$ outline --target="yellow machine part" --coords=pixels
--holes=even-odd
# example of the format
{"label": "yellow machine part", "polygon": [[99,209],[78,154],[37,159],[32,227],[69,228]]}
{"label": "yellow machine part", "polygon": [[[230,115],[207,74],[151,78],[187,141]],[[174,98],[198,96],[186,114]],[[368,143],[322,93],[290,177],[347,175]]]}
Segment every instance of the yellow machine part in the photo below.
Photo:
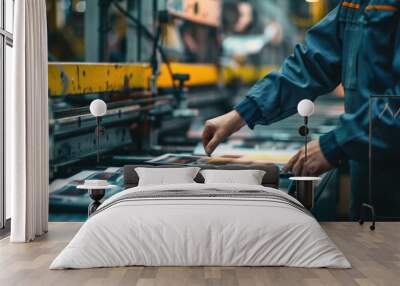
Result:
{"label": "yellow machine part", "polygon": [[[136,89],[141,90],[149,90],[149,80],[151,76],[151,68],[149,64],[141,63],[124,64],[102,63],[49,63],[49,68],[48,72],[49,80],[49,94],[52,96],[73,95],[119,91]],[[239,79],[245,83],[250,83],[254,82],[275,68],[275,66],[269,66],[258,68],[251,66],[244,66],[236,68],[223,68],[221,71],[217,66],[210,64],[196,64],[172,63],[171,68],[173,73],[185,73],[190,75],[190,80],[185,84],[188,86],[210,86],[222,83],[227,84],[235,79]],[[161,88],[172,87],[172,81],[166,65],[164,63],[161,67],[161,72],[156,85]]]}
{"label": "yellow machine part", "polygon": [[[190,64],[175,63],[171,64],[172,73],[189,74],[190,78],[186,84],[188,86],[201,86],[214,85],[218,82],[219,76],[219,71],[215,65],[207,64]],[[165,64],[161,66],[161,72],[157,82],[158,87],[164,88],[172,86],[172,81],[166,65]]]}

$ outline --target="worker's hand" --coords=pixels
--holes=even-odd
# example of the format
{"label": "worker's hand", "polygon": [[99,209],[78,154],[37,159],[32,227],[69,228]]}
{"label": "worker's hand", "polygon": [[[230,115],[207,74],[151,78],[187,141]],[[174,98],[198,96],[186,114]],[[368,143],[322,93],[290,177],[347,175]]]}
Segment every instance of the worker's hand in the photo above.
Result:
{"label": "worker's hand", "polygon": [[206,121],[202,136],[203,140],[203,145],[206,152],[209,156],[221,142],[232,134],[241,129],[246,123],[236,110],[232,111],[223,115]]}
{"label": "worker's hand", "polygon": [[305,164],[305,148],[303,147],[296,155],[292,157],[283,170],[284,173],[291,171],[297,176],[318,176],[334,167],[327,161],[320,148],[319,140],[314,140],[307,144],[308,150],[307,161]]}

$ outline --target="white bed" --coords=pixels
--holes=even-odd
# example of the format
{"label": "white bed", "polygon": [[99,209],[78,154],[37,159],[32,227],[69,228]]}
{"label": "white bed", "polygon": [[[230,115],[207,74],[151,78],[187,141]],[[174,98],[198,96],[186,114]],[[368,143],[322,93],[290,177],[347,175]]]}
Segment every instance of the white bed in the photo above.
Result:
{"label": "white bed", "polygon": [[[193,183],[187,184],[136,187],[128,189],[106,200],[94,215],[88,219],[70,243],[51,264],[50,269],[108,267],[135,265],[156,266],[277,266],[351,268],[350,264],[342,253],[330,239],[318,223],[295,199],[279,190],[262,186],[230,184],[203,184]],[[197,192],[200,196],[190,196]]]}

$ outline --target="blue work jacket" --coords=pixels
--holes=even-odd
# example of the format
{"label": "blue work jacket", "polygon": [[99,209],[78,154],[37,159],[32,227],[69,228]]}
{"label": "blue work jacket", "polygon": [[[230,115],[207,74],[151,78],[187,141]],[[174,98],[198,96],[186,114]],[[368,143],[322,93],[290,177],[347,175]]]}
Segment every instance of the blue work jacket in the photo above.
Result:
{"label": "blue work jacket", "polygon": [[[350,0],[342,2],[323,19],[306,33],[305,42],[296,46],[293,54],[285,60],[280,70],[269,74],[255,84],[250,90],[243,101],[235,107],[251,128],[256,124],[269,124],[287,117],[297,112],[297,105],[301,99],[315,100],[319,96],[330,92],[342,82],[345,90],[345,112],[340,118],[337,128],[320,137],[320,145],[323,153],[331,164],[336,165],[343,159],[362,161],[368,161],[369,117],[369,99],[371,95],[400,95],[400,0]],[[395,99],[373,100],[371,112],[374,121],[373,144],[374,154],[383,161],[398,159],[400,154],[400,112],[396,114],[400,107],[400,97]],[[393,112],[381,112],[387,103]],[[397,121],[392,117],[398,115]]]}

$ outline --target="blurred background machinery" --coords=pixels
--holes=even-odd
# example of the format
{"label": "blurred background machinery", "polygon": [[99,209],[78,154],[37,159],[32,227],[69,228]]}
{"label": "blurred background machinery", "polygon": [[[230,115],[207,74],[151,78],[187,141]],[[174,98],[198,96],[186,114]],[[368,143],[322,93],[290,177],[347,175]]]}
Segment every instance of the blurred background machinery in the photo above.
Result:
{"label": "blurred background machinery", "polygon": [[[250,0],[246,1],[222,0],[47,0],[49,59],[50,137],[51,146],[50,157],[52,192],[50,196],[51,219],[58,220],[79,220],[85,212],[87,204],[86,194],[78,191],[74,186],[87,177],[111,178],[117,185],[121,177],[121,166],[130,163],[141,163],[167,153],[202,155],[201,132],[205,120],[230,110],[241,99],[252,84],[279,66],[291,52],[295,44],[303,40],[306,29],[321,19],[339,1],[327,0]],[[281,164],[302,146],[302,139],[296,134],[302,118],[295,116],[267,127],[258,127],[253,131],[245,128],[217,149],[219,155],[255,161],[271,161]],[[324,187],[333,189],[317,195],[320,201],[315,212],[323,220],[347,218],[348,189],[345,176],[338,176],[346,171],[341,170],[332,175]],[[335,127],[337,116],[343,111],[342,92],[339,86],[335,92],[317,101],[317,113],[310,125],[315,138]],[[96,162],[96,119],[89,114],[89,103],[97,97],[107,102],[108,112],[101,120],[106,131],[100,143],[101,162]],[[287,183],[283,177],[282,188]]]}

